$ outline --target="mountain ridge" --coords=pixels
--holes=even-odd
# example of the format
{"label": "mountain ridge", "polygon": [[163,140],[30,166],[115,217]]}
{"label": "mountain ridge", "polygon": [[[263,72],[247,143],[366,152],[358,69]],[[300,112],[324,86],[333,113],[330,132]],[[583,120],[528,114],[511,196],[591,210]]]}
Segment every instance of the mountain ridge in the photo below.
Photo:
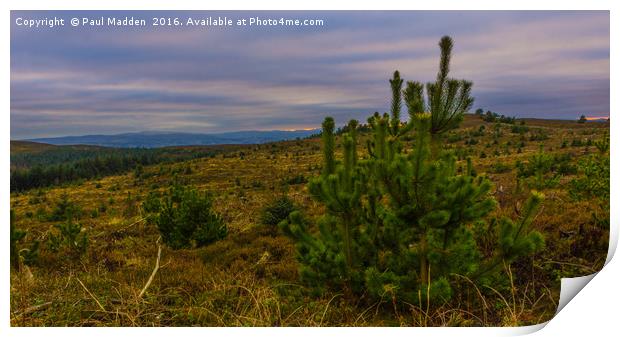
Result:
{"label": "mountain ridge", "polygon": [[261,131],[257,130],[239,131],[216,133],[198,133],[176,132],[147,131],[124,133],[109,135],[98,134],[74,136],[66,136],[25,139],[21,140],[54,145],[90,145],[125,148],[134,147],[154,148],[172,146],[209,145],[238,144],[259,144],[276,141],[289,140],[308,137],[319,132],[318,128],[310,130],[294,130],[290,131],[278,130]]}

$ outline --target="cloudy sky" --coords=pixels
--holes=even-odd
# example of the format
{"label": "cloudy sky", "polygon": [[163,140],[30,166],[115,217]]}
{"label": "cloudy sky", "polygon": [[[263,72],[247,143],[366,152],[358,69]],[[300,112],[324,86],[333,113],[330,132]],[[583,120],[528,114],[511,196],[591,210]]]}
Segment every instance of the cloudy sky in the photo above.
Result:
{"label": "cloudy sky", "polygon": [[[362,120],[375,111],[387,111],[389,104],[389,77],[397,68],[405,80],[432,81],[437,71],[439,50],[437,44],[442,35],[451,35],[455,42],[450,76],[473,80],[474,109],[479,107],[510,116],[573,119],[580,115],[609,116],[609,12],[527,12],[457,11],[439,12],[190,12],[33,12],[13,11],[11,31],[11,139],[19,139],[54,136],[151,131],[221,132],[227,131],[316,128],[327,114],[333,116],[340,125],[353,117]],[[152,27],[150,18],[155,17],[203,18],[225,16],[235,21],[242,18],[308,18],[325,20],[322,27]],[[70,27],[70,18],[127,17],[146,18],[148,27]],[[16,18],[38,19],[55,17],[65,19],[65,27],[29,28],[17,25]]]}

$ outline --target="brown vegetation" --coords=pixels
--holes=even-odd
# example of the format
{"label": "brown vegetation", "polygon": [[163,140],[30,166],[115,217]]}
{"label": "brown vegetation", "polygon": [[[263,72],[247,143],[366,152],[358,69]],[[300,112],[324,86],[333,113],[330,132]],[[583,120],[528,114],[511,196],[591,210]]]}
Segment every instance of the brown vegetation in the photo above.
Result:
{"label": "brown vegetation", "polygon": [[[532,225],[545,235],[546,247],[543,252],[504,268],[511,282],[503,288],[478,288],[466,278],[456,276],[461,290],[451,303],[404,309],[394,306],[389,298],[369,306],[345,300],[341,293],[311,294],[299,281],[293,243],[278,232],[260,224],[261,209],[278,196],[286,195],[312,217],[323,211],[308,195],[304,181],[320,172],[320,139],[312,139],[235,147],[215,157],[144,167],[144,178],[137,179],[133,173],[11,195],[11,209],[15,211],[16,227],[28,231],[27,240],[45,240],[56,221],[47,221],[43,214],[49,214],[64,193],[82,211],[78,221],[89,235],[88,251],[78,258],[47,251],[43,244],[38,263],[11,272],[11,325],[16,326],[397,326],[509,326],[541,323],[553,317],[559,296],[559,278],[588,274],[601,269],[606,256],[608,229],[592,225],[590,201],[574,201],[569,198],[567,184],[577,173],[563,174],[558,185],[545,190],[546,197],[542,210]],[[563,121],[525,120],[528,132],[511,133],[511,125],[487,123],[469,114],[460,128],[448,133],[446,146],[462,154],[459,159],[472,156],[477,173],[486,173],[495,185],[494,195],[500,206],[495,215],[516,216],[526,195],[527,186],[517,182],[515,165],[517,161],[526,161],[542,147],[547,154],[570,154],[570,165],[575,165],[581,157],[597,150],[587,141],[601,139],[609,130],[609,123],[583,123]],[[159,246],[157,228],[145,221],[140,205],[150,191],[165,191],[174,180],[215,194],[214,206],[228,225],[229,233],[226,238],[203,248],[173,250]],[[33,151],[28,144],[17,147],[12,144],[11,151]],[[578,138],[584,146],[570,146]]]}

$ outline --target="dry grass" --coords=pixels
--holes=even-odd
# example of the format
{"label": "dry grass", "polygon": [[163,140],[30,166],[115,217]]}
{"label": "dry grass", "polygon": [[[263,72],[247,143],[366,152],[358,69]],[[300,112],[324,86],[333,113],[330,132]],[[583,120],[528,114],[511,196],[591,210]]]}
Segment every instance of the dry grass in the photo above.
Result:
{"label": "dry grass", "polygon": [[[11,273],[11,324],[15,326],[508,326],[534,324],[546,321],[553,316],[558,301],[560,277],[582,275],[600,269],[606,256],[607,230],[592,227],[588,201],[572,202],[564,186],[572,177],[565,177],[557,188],[544,191],[548,198],[533,225],[545,234],[548,248],[536,256],[505,267],[508,283],[492,287],[478,286],[462,275],[452,275],[458,291],[450,303],[429,303],[423,307],[397,304],[395,299],[387,297],[376,303],[349,303],[339,292],[328,292],[314,296],[299,280],[294,248],[290,240],[258,224],[260,209],[277,195],[287,194],[311,216],[321,214],[322,208],[311,200],[303,184],[285,184],[287,180],[300,174],[307,178],[319,173],[321,158],[319,139],[249,146],[239,146],[215,158],[204,158],[187,162],[145,167],[146,178],[137,181],[131,173],[72,185],[11,195],[11,208],[16,211],[17,227],[28,230],[28,239],[45,239],[53,223],[42,220],[37,214],[51,211],[64,192],[84,211],[80,221],[90,234],[90,245],[86,255],[77,260],[42,250],[39,265]],[[525,160],[543,144],[547,152],[575,154],[573,162],[586,153],[584,147],[560,147],[563,140],[595,138],[608,131],[608,124],[528,120],[529,128],[544,128],[550,137],[542,142],[526,140],[521,154],[509,145],[510,154],[504,152],[506,142],[517,144],[522,137],[504,126],[498,144],[493,144],[493,126],[470,116],[458,132],[465,134],[485,123],[487,129],[476,145],[464,145],[464,139],[447,145],[471,151],[477,172],[486,172],[495,184],[495,195],[501,206],[494,215],[515,216],[526,193],[516,191],[515,169],[502,173],[493,173],[493,165],[499,161],[512,165],[518,160]],[[158,253],[158,230],[145,222],[138,205],[150,191],[166,189],[174,179],[214,193],[216,210],[223,215],[230,232],[226,239],[200,249],[172,250],[162,246],[159,267],[154,274],[153,269]],[[188,162],[192,170],[190,174],[182,173]],[[481,151],[486,152],[487,158],[478,158]],[[103,205],[106,209],[92,216]]]}

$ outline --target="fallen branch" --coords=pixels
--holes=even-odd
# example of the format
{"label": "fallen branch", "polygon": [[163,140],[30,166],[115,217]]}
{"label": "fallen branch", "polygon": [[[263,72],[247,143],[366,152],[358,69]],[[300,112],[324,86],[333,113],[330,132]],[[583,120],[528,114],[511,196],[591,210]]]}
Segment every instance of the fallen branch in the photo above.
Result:
{"label": "fallen branch", "polygon": [[156,262],[155,266],[147,282],[141,291],[138,296],[138,299],[142,298],[142,297],[148,288],[151,284],[156,274],[160,267],[160,261],[162,248],[160,243],[161,235],[157,240],[156,242],[158,247],[158,250]]}
{"label": "fallen branch", "polygon": [[146,221],[146,218],[142,218],[138,220],[127,226],[122,228],[117,231],[118,232],[126,231],[127,230],[135,225],[144,221]]}
{"label": "fallen branch", "polygon": [[[121,233],[128,230],[130,228],[142,222],[146,221],[146,218],[140,218],[140,219],[126,226],[116,230],[113,231],[109,234],[116,234]],[[102,236],[109,233],[104,231],[96,234],[90,237],[94,238]]]}
{"label": "fallen branch", "polygon": [[49,307],[54,303],[50,301],[51,302],[46,302],[41,304],[29,307],[20,312],[20,311],[15,312],[14,315],[13,319],[19,318],[21,316],[26,315],[45,309]]}

